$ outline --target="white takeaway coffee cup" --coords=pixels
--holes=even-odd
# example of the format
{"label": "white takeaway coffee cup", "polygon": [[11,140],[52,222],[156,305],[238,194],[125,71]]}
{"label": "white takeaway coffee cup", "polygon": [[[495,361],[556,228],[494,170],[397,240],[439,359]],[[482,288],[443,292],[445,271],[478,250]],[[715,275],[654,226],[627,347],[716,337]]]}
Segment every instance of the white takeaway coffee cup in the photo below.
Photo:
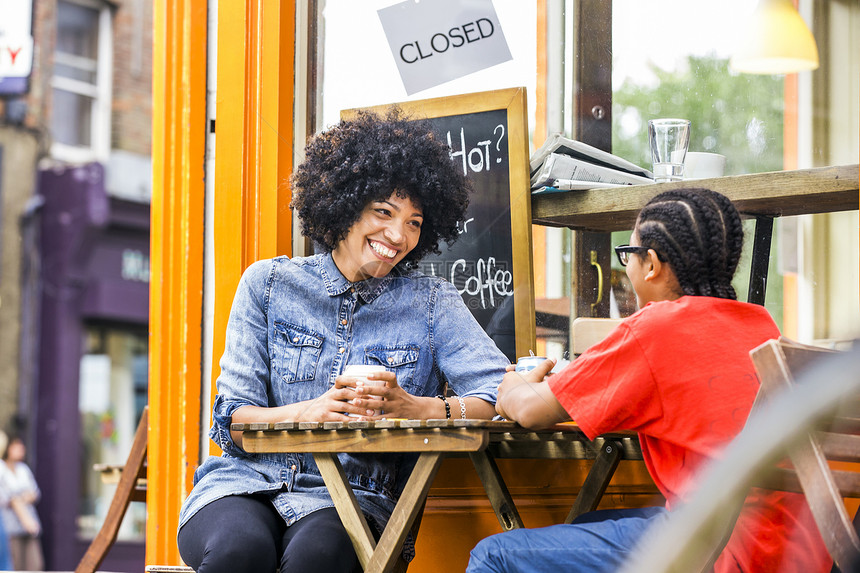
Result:
{"label": "white takeaway coffee cup", "polygon": [[[366,386],[380,386],[385,384],[385,380],[369,380],[367,376],[374,373],[385,372],[386,368],[380,365],[347,365],[343,371],[343,375],[352,378]],[[351,404],[354,401],[350,400]]]}
{"label": "white takeaway coffee cup", "polygon": [[385,372],[386,368],[380,365],[347,365],[342,375],[361,380],[364,385],[384,385],[386,381],[380,380],[368,380],[367,376],[374,373]]}

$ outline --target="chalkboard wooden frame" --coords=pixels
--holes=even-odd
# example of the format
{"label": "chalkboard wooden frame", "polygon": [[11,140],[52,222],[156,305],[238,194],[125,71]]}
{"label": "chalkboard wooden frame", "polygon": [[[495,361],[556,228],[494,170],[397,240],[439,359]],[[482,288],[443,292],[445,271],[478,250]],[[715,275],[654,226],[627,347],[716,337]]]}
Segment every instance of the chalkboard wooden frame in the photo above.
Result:
{"label": "chalkboard wooden frame", "polygon": [[[525,87],[520,87],[373,106],[361,109],[382,113],[390,107],[397,106],[410,116],[431,119],[473,114],[490,111],[502,110],[506,113],[508,153],[511,234],[515,343],[517,356],[528,355],[530,350],[534,349],[536,336],[531,204],[529,177],[528,128],[526,91]],[[358,112],[358,108],[341,111],[341,118],[348,118]]]}

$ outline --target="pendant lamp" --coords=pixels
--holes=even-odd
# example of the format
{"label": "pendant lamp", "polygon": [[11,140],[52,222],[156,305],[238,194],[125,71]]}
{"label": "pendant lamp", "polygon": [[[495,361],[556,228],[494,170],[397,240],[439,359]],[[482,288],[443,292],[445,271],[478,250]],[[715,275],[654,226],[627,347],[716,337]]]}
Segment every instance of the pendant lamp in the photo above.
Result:
{"label": "pendant lamp", "polygon": [[758,5],[747,21],[740,47],[730,59],[730,67],[739,72],[758,74],[784,74],[817,69],[819,65],[818,52],[814,37],[804,21],[790,0],[760,0]]}

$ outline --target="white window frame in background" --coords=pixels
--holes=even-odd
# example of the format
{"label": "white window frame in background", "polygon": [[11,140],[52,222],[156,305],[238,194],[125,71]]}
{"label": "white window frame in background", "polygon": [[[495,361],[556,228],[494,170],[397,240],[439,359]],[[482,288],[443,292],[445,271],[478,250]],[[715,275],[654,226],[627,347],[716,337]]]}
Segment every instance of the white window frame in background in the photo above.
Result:
{"label": "white window frame in background", "polygon": [[69,54],[54,52],[54,61],[96,69],[96,83],[94,84],[61,76],[53,75],[51,83],[52,88],[92,98],[91,129],[91,146],[77,146],[54,142],[51,146],[51,155],[56,159],[76,163],[95,161],[107,162],[110,154],[111,139],[112,63],[113,59],[112,36],[112,16],[110,7],[107,3],[96,0],[57,0],[71,4],[75,4],[97,10],[99,15],[97,52],[95,61]]}

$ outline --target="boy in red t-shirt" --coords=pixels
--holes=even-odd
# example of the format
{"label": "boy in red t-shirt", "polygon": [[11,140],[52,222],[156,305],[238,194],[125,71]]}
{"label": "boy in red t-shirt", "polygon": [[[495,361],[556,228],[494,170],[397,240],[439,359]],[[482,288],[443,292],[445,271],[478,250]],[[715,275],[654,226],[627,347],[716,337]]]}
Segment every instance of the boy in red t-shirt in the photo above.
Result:
{"label": "boy in red t-shirt", "polygon": [[[544,380],[554,363],[549,361],[525,375],[509,372],[500,386],[496,409],[501,415],[533,429],[573,419],[590,438],[616,430],[637,430],[647,469],[667,501],[666,507],[595,511],[581,516],[571,524],[506,532],[482,540],[473,550],[467,572],[614,571],[622,564],[645,529],[666,516],[667,510],[688,498],[695,486],[694,477],[705,463],[715,459],[744,426],[759,386],[748,352],[765,341],[779,336],[778,329],[764,307],[738,302],[731,282],[740,258],[743,234],[739,213],[725,196],[705,189],[684,189],[656,195],[641,211],[629,244],[615,250],[631,281],[641,310],[621,323],[605,340],[591,348],[559,373]],[[803,495],[755,490],[749,495],[729,541],[714,567],[716,572],[829,572],[831,562]]]}

